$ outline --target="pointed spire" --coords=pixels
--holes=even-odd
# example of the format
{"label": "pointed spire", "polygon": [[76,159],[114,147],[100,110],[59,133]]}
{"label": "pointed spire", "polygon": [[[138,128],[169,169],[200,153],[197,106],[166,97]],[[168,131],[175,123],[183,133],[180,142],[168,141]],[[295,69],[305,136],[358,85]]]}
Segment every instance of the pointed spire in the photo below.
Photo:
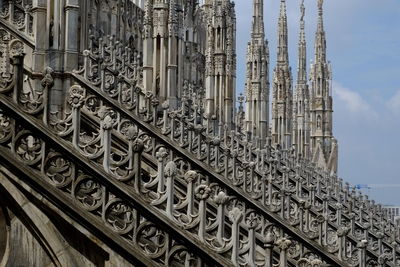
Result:
{"label": "pointed spire", "polygon": [[305,11],[304,0],[301,0],[301,4],[300,9],[301,9],[300,28],[299,45],[298,52],[299,56],[298,61],[298,73],[297,77],[298,81],[298,84],[307,82],[307,74],[306,67],[307,69],[306,48],[305,25],[305,21],[304,19],[305,15]]}
{"label": "pointed spire", "polygon": [[325,63],[326,61],[326,38],[323,23],[323,0],[317,0],[318,2],[318,23],[316,35],[315,40],[315,62],[318,63]]}
{"label": "pointed spire", "polygon": [[318,22],[318,32],[322,32],[324,31],[323,28],[323,0],[318,0],[318,17],[319,15]]}
{"label": "pointed spire", "polygon": [[287,23],[286,6],[286,2],[285,0],[281,0],[280,13],[278,29],[278,63],[288,64],[289,60],[288,51],[288,28]]}
{"label": "pointed spire", "polygon": [[264,38],[264,26],[263,13],[264,15],[263,8],[263,0],[253,0],[253,22],[252,33],[253,37],[262,37],[263,40]]}

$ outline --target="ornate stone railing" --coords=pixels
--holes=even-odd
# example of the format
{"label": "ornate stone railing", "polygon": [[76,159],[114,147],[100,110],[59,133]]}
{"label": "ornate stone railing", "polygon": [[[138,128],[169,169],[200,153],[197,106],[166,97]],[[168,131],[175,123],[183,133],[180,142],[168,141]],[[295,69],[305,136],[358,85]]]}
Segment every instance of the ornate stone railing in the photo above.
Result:
{"label": "ornate stone railing", "polygon": [[31,41],[33,41],[34,37],[33,24],[33,18],[31,12],[32,4],[32,0],[27,1],[19,0],[5,0],[0,7],[0,19],[2,23],[14,29],[20,33]]}
{"label": "ornate stone railing", "polygon": [[[141,109],[139,105],[135,105],[143,97],[140,93],[140,91],[136,91],[133,95],[129,97],[132,101],[126,101],[126,98],[121,96],[124,94],[120,94],[122,87],[110,87],[114,89],[111,95],[115,100],[122,101],[119,103],[124,103],[123,106],[127,108],[133,112],[137,116],[141,116],[144,121],[148,121],[152,123],[154,127],[150,128],[147,132],[152,132],[154,133],[158,131],[157,127],[161,127],[165,126],[158,116],[157,108],[151,108],[158,104],[157,101],[152,101],[151,96],[144,96],[143,102],[144,102],[143,106],[149,110],[153,110],[150,112],[145,112],[145,109]],[[200,139],[200,152],[203,152],[201,146],[201,141],[202,137],[201,132],[194,133],[188,138],[192,138],[190,141],[185,137],[184,141],[188,143],[188,146],[192,146],[196,153],[198,152],[199,142]],[[207,179],[214,178],[209,182],[213,183],[215,180],[219,187],[224,188],[229,188],[229,186],[221,185],[221,178],[218,174],[214,174]],[[193,163],[201,164],[202,172],[205,176],[204,170],[208,169],[207,164],[202,163],[198,160]],[[251,198],[249,198],[244,200],[247,206],[251,207],[254,200]],[[153,134],[156,139],[157,137],[155,145],[157,145],[159,141],[158,139],[165,139],[161,133],[158,136]],[[179,157],[186,154],[181,152],[177,156],[177,152],[173,150],[169,153],[175,155],[175,157]],[[97,91],[96,88],[92,88],[92,93],[98,94],[103,97],[107,96]],[[172,143],[172,149],[175,143],[171,142],[165,142],[162,144],[168,146],[171,150],[171,143]],[[120,110],[120,104],[111,104],[113,109]],[[261,212],[262,220],[263,222],[266,210],[265,207],[263,211],[257,210],[257,212]],[[189,163],[185,163],[185,165],[191,166],[193,161],[186,157],[185,160],[189,161]],[[133,119],[133,115],[128,116],[130,112],[124,112],[126,117],[127,116],[131,118],[129,119]],[[82,86],[86,86],[87,80],[81,80]],[[136,124],[137,123],[143,124],[144,127],[146,124],[141,120],[137,120]],[[164,127],[164,134],[170,135],[171,131],[167,131]],[[240,198],[241,198],[242,193],[236,193],[235,191],[235,195]],[[262,236],[263,229],[259,229],[260,236]],[[180,147],[180,144],[176,143],[176,147]],[[183,130],[178,126],[174,128]],[[179,141],[180,137],[179,136],[175,136]],[[281,220],[278,224],[284,224]],[[303,241],[308,242],[307,238]],[[182,159],[178,158],[180,161],[184,161]],[[79,79],[79,75],[75,77]],[[108,89],[104,91],[108,93]],[[121,117],[120,113],[117,117]],[[151,153],[154,155],[156,154],[153,152]],[[266,225],[271,223],[265,223]],[[296,240],[299,237],[295,237]],[[165,111],[164,116],[165,118]],[[200,125],[197,126],[201,127]]]}
{"label": "ornate stone railing", "polygon": [[[226,213],[233,210],[238,206],[241,208],[241,213],[250,215],[254,212],[255,220],[259,222],[254,230],[254,235],[259,244],[256,244],[257,251],[263,251],[263,244],[265,238],[264,235],[274,228],[273,235],[280,237],[291,238],[292,242],[298,246],[303,248],[305,254],[290,254],[290,258],[294,260],[295,262],[312,251],[312,247],[303,246],[297,235],[292,233],[283,227],[281,222],[276,223],[276,217],[269,218],[269,214],[253,204],[251,199],[243,198],[241,193],[238,193],[234,187],[228,186],[221,182],[219,177],[207,171],[207,165],[197,160],[193,160],[186,156],[184,150],[178,149],[178,145],[161,134],[157,128],[135,118],[135,115],[125,111],[113,103],[113,100],[107,100],[106,96],[94,88],[89,87],[83,82],[79,84],[85,88],[85,103],[89,104],[81,110],[87,116],[97,118],[98,121],[102,119],[104,110],[112,110],[115,120],[115,129],[119,134],[123,135],[128,132],[127,128],[130,124],[138,127],[138,135],[143,138],[145,145],[144,154],[157,159],[159,168],[155,174],[157,180],[148,182],[150,185],[157,189],[156,195],[161,195],[164,190],[168,191],[166,183],[163,177],[165,172],[163,168],[166,163],[166,157],[174,161],[176,166],[183,173],[187,170],[193,170],[198,172],[203,178],[198,180],[197,184],[209,187],[210,193],[207,193],[207,206],[217,211],[214,216],[207,218],[207,223],[211,225],[209,229],[205,229],[205,234],[208,238],[200,237],[208,246],[222,253],[239,250],[239,248],[233,249],[231,242],[224,242],[221,245],[225,248],[219,248],[213,244],[217,241],[211,237],[221,235],[220,240],[229,239],[229,236],[225,236],[222,229],[227,228],[231,224]],[[184,222],[192,216],[180,214],[179,210],[167,211],[176,219],[186,228],[191,229],[199,222],[194,221]],[[247,262],[246,260],[249,247],[247,236],[240,236],[241,243],[246,244],[241,250],[242,255],[238,254],[239,259],[238,262]],[[188,190],[187,195],[195,189],[189,181],[183,182],[183,186],[175,185],[174,192],[178,192],[184,188]],[[240,217],[241,229],[249,231],[249,227],[246,223],[246,219]],[[188,201],[176,195],[173,197],[180,199],[174,206],[180,207],[184,203]],[[139,108],[135,100],[129,105],[133,111],[139,112]],[[220,204],[217,196],[221,197],[226,194],[226,199]],[[263,262],[264,258],[263,253],[258,258],[257,262]],[[130,99],[141,99],[138,94]],[[321,252],[315,252],[312,254],[321,254]],[[187,222],[191,226],[185,225]],[[152,121],[150,117],[146,118]],[[153,197],[149,195],[150,200]],[[95,106],[91,106],[94,102]]]}
{"label": "ornate stone railing", "polygon": [[[91,159],[118,179],[131,179],[133,159],[129,154],[129,148],[109,148],[105,154],[108,143],[113,136],[119,135],[129,143],[127,124],[133,125],[146,144],[145,156],[158,159],[159,148],[163,147],[180,171],[174,182],[182,179],[183,183],[174,183],[174,198],[180,199],[178,203],[189,202],[189,197],[183,193],[182,188],[190,188],[183,178],[186,170],[193,170],[203,176],[199,181],[206,181],[206,186],[213,190],[206,202],[207,212],[216,217],[219,207],[211,198],[220,194],[215,187],[227,194],[232,205],[224,206],[223,210],[232,211],[234,207],[242,207],[243,218],[254,213],[260,224],[254,229],[256,261],[268,253],[261,247],[270,245],[264,241],[267,235],[293,240],[287,255],[294,265],[310,254],[316,254],[328,263],[357,266],[380,265],[397,266],[399,262],[398,241],[400,228],[385,219],[384,215],[372,216],[380,208],[352,191],[336,177],[328,175],[304,163],[300,164],[285,151],[257,147],[236,134],[229,133],[225,127],[199,124],[197,113],[185,108],[171,111],[165,103],[161,104],[149,93],[144,94],[137,86],[140,76],[132,63],[132,57],[123,56],[130,50],[120,48],[120,52],[104,48],[104,56],[86,52],[85,67],[75,77],[84,92],[84,104],[79,114],[94,120],[98,125],[94,132],[82,132],[70,130],[79,127],[80,120],[73,121],[73,110],[70,106],[71,113],[52,121],[51,127],[66,135],[79,151],[90,152],[95,156]],[[21,99],[18,104],[45,108],[46,90],[15,93],[23,79],[17,68],[13,73],[16,78],[1,90]],[[250,247],[249,240],[251,228],[244,219],[238,226],[246,235],[240,234],[238,239],[248,246],[240,250],[236,261],[248,263]],[[160,195],[166,190],[166,181],[157,175],[151,182],[149,197]],[[102,125],[106,118],[114,122],[111,132],[120,132],[109,137]],[[157,173],[165,173],[163,167],[168,161],[164,159],[158,166]],[[234,228],[225,213],[223,224],[230,229]],[[174,217],[181,218],[178,212],[172,204]],[[163,199],[162,207],[166,213],[167,200]],[[193,197],[197,207],[201,201]],[[200,221],[195,226],[197,235]],[[234,249],[230,247],[228,253],[233,253]],[[202,242],[208,242],[206,237]],[[210,230],[209,235],[215,234]]]}
{"label": "ornate stone railing", "polygon": [[[26,96],[19,84],[10,90],[3,90],[0,97],[4,112],[2,116],[1,130],[3,143],[7,149],[14,148],[3,155],[8,155],[10,161],[14,151],[20,151],[19,159],[27,159],[27,167],[42,171],[42,167],[51,165],[50,181],[75,197],[76,184],[82,185],[69,171],[70,164],[79,164],[74,170],[89,168],[89,173],[83,172],[83,179],[89,174],[89,185],[97,183],[109,193],[116,197],[120,197],[121,192],[107,191],[110,183],[135,197],[129,200],[135,203],[140,200],[148,205],[140,207],[151,210],[156,209],[170,220],[171,227],[176,225],[187,233],[184,237],[190,240],[195,237],[194,243],[205,250],[217,260],[222,257],[230,259],[236,265],[260,265],[271,266],[274,259],[268,255],[278,254],[281,266],[294,265],[310,261],[321,263],[317,258],[308,258],[308,254],[320,256],[321,252],[310,250],[314,248],[299,241],[299,237],[287,235],[287,229],[271,222],[252,208],[252,204],[241,197],[233,190],[199,168],[199,163],[188,161],[174,150],[172,145],[153,133],[140,122],[133,119],[118,109],[111,109],[105,97],[101,97],[89,87],[72,86],[68,100],[70,111],[64,114],[58,114],[58,120],[50,119],[46,113],[46,93],[51,87],[51,71],[48,70],[42,82],[44,88]],[[141,162],[138,154],[132,153],[144,143],[144,156],[155,156],[158,161],[157,175],[139,175],[137,162]],[[120,203],[116,206],[120,208],[111,221],[118,227],[124,229],[132,227],[131,210]],[[112,140],[118,131],[129,142],[127,147],[115,146]],[[27,125],[28,132],[19,139],[15,139],[15,125]],[[93,198],[98,197],[98,191],[89,190],[86,200],[93,204]],[[22,69],[21,61],[15,57],[15,73],[21,73]],[[80,118],[93,118],[92,127],[88,127]],[[99,209],[90,210],[96,215],[100,214],[104,221],[105,210]],[[61,150],[61,154],[54,153],[54,162],[48,153]],[[180,263],[187,263],[188,257],[184,256]],[[48,175],[48,171],[39,173]],[[83,188],[81,194],[87,192]],[[98,171],[102,174],[97,177]]]}
{"label": "ornate stone railing", "polygon": [[[47,115],[46,100],[47,91],[52,87],[52,79],[48,70],[42,81],[43,88],[36,91],[34,99],[26,95],[18,84],[14,88],[0,90],[0,156],[42,187],[49,195],[44,195],[63,202],[95,228],[101,230],[126,251],[131,253],[147,266],[174,266],[178,264],[189,266],[230,266],[229,261],[200,244],[180,228],[168,222],[168,213],[160,213],[159,210],[166,210],[162,201],[158,204],[162,207],[157,210],[156,205],[149,205],[148,200],[144,201],[143,190],[140,185],[142,177],[152,178],[140,168],[143,145],[140,136],[129,141],[129,147],[122,164],[120,159],[117,163],[115,159],[120,150],[111,150],[111,137],[110,112],[105,116],[97,130],[97,137],[89,141],[86,134],[78,135],[74,127],[80,128],[80,120],[76,117],[81,99],[79,99],[80,90],[76,86],[72,88],[69,101],[73,113],[65,115],[71,119],[70,129],[60,130],[61,125],[50,121]],[[171,162],[165,169],[171,171],[166,181],[175,179],[178,173]],[[17,74],[22,72],[22,55],[13,58]],[[100,148],[95,140],[103,143]],[[129,133],[134,135],[133,130],[129,127]],[[126,162],[126,168],[121,167]],[[124,173],[118,172],[123,169]]]}
{"label": "ornate stone railing", "polygon": [[[205,161],[217,173],[221,174],[235,185],[240,187],[253,199],[258,200],[264,205],[276,207],[271,209],[285,219],[292,219],[290,215],[286,218],[284,213],[293,213],[284,210],[286,201],[287,207],[304,207],[311,215],[311,221],[318,219],[323,226],[323,233],[316,237],[309,238],[317,240],[324,246],[329,247],[328,240],[333,238],[326,233],[332,233],[338,244],[343,231],[349,238],[350,245],[333,249],[333,253],[342,258],[348,257],[344,251],[351,247],[355,248],[359,241],[364,239],[369,241],[366,249],[370,252],[371,260],[376,259],[383,253],[383,258],[397,250],[398,227],[385,220],[384,216],[371,217],[371,213],[380,206],[371,206],[366,213],[362,207],[369,204],[353,194],[348,187],[343,186],[341,180],[336,177],[328,175],[306,164],[301,165],[293,158],[286,156],[287,152],[283,152],[257,148],[242,138],[229,133],[223,126],[213,127],[209,124],[205,126],[199,124],[194,112],[184,108],[178,111],[170,111],[166,104],[161,105],[150,93],[142,94],[141,90],[136,90],[135,83],[130,83],[128,79],[122,79],[124,71],[119,72],[117,77],[114,73],[119,71],[114,64],[105,76],[111,76],[105,80],[114,81],[103,91],[125,108],[132,111],[143,120],[152,123],[155,127],[160,127],[163,134],[178,142],[181,147],[196,155],[198,160]],[[132,99],[142,99],[142,108],[138,106],[126,105],[121,99],[127,94],[132,95]],[[88,82],[95,84],[92,79],[96,77],[104,77],[105,72],[88,72],[85,67],[82,71]],[[212,128],[218,128],[219,136],[209,136]],[[123,81],[125,93],[120,88],[117,78]],[[298,218],[292,224],[297,227],[300,225]],[[262,188],[269,188],[269,192],[262,194]],[[365,227],[366,221],[370,221],[372,226]],[[158,115],[160,110],[164,110],[162,117]],[[302,232],[306,231],[303,226],[299,228]],[[395,264],[397,256],[391,258]],[[384,232],[382,238],[378,231]],[[105,64],[105,68],[109,68],[110,64]]]}

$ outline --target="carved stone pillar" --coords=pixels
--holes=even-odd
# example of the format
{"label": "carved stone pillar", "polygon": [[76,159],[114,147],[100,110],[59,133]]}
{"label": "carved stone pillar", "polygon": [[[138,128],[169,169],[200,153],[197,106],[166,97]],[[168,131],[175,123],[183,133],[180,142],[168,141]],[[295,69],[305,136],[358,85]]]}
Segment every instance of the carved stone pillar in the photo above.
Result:
{"label": "carved stone pillar", "polygon": [[45,50],[48,49],[48,43],[49,29],[43,28],[47,25],[46,20],[46,0],[36,0],[32,2],[33,5],[31,10],[33,17],[33,29],[35,48],[33,54],[32,71],[37,72],[42,71],[45,64]]}
{"label": "carved stone pillar", "polygon": [[367,250],[368,241],[366,240],[362,240],[357,244],[357,248],[359,249],[359,267],[366,267],[366,248]]}
{"label": "carved stone pillar", "polygon": [[265,254],[265,263],[264,267],[273,267],[273,251],[275,240],[275,234],[272,232],[274,231],[271,231],[267,233],[264,240]]}
{"label": "carved stone pillar", "polygon": [[288,255],[287,255],[289,247],[290,247],[292,243],[293,242],[285,238],[280,238],[282,239],[277,240],[276,244],[277,244],[280,250],[280,260],[279,267],[287,267],[288,265]]}
{"label": "carved stone pillar", "polygon": [[[64,71],[71,71],[77,68],[78,64],[78,54],[79,48],[78,49],[79,30],[78,32],[79,24],[78,26],[79,18],[79,6],[80,4],[78,0],[66,0],[65,7],[65,43],[64,66]],[[85,17],[80,19],[86,19]]]}
{"label": "carved stone pillar", "polygon": [[166,214],[169,219],[173,220],[174,218],[174,179],[177,173],[177,169],[176,165],[173,161],[169,161],[171,162],[168,162],[165,168],[165,174],[167,178],[166,189],[167,202],[166,203]]}
{"label": "carved stone pillar", "polygon": [[69,96],[67,100],[67,101],[71,107],[72,111],[72,123],[74,131],[73,132],[72,145],[77,149],[79,149],[80,126],[80,110],[82,106],[83,102],[85,98],[85,90],[81,87],[79,85],[75,85],[70,88],[69,92]]}
{"label": "carved stone pillar", "polygon": [[[23,72],[24,58],[25,54],[23,52],[22,45],[23,44],[18,41],[11,44],[12,59],[12,63],[14,67],[14,82],[15,80],[13,98],[14,102],[18,104],[19,94],[22,92],[23,88]],[[19,50],[15,50],[15,54],[13,51],[13,46],[17,47],[21,47],[21,49]]]}
{"label": "carved stone pillar", "polygon": [[231,260],[234,266],[239,266],[238,262],[239,256],[240,236],[239,238],[240,227],[239,225],[242,220],[243,217],[243,213],[239,208],[235,207],[229,212],[229,218],[232,223],[232,240],[231,238],[232,246],[232,251]]}

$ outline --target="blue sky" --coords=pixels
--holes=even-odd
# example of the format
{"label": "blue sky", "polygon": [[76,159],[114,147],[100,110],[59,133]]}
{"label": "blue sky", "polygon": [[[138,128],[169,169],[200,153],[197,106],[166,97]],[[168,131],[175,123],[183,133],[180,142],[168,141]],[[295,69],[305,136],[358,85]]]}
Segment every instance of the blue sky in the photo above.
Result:
{"label": "blue sky", "polygon": [[[324,23],[327,34],[328,56],[333,68],[334,126],[334,133],[339,142],[339,176],[352,184],[377,184],[386,186],[363,191],[380,203],[400,205],[400,0],[325,0],[324,9]],[[250,36],[250,27],[252,16],[252,0],[236,0],[238,65],[237,82],[238,93],[244,89],[246,46]],[[275,64],[276,52],[277,21],[279,13],[280,0],[264,0],[266,35],[270,45],[271,63],[271,74]],[[287,9],[289,28],[290,61],[295,82],[296,81],[299,8],[300,0],[287,0]],[[306,31],[308,43],[308,60],[312,60],[317,15],[316,0],[305,0],[306,10]]]}

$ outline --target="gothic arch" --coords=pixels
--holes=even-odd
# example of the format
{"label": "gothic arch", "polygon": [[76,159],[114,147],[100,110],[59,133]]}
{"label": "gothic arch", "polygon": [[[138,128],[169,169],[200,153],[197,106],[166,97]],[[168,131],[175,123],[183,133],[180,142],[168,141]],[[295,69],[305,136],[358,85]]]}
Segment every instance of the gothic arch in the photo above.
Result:
{"label": "gothic arch", "polygon": [[[3,199],[7,201],[9,208],[39,243],[42,248],[50,258],[54,266],[61,267],[65,261],[66,262],[71,263],[71,266],[85,266],[81,259],[73,256],[69,251],[65,250],[65,242],[58,231],[56,225],[49,223],[49,218],[35,205],[27,199],[23,192],[19,190],[0,173],[0,178],[5,178],[2,180],[0,179],[0,194]],[[9,238],[12,231],[11,230],[13,226],[9,220],[8,234],[7,232],[8,243],[12,242]],[[8,254],[4,258],[4,265],[1,259],[1,248],[0,251],[0,265],[4,267],[8,259]],[[4,208],[2,209],[2,214],[0,214],[0,245],[1,243],[1,225],[2,215],[4,215]],[[11,255],[10,247],[9,244],[6,248],[5,252]],[[8,220],[6,216],[4,216],[6,221]]]}

